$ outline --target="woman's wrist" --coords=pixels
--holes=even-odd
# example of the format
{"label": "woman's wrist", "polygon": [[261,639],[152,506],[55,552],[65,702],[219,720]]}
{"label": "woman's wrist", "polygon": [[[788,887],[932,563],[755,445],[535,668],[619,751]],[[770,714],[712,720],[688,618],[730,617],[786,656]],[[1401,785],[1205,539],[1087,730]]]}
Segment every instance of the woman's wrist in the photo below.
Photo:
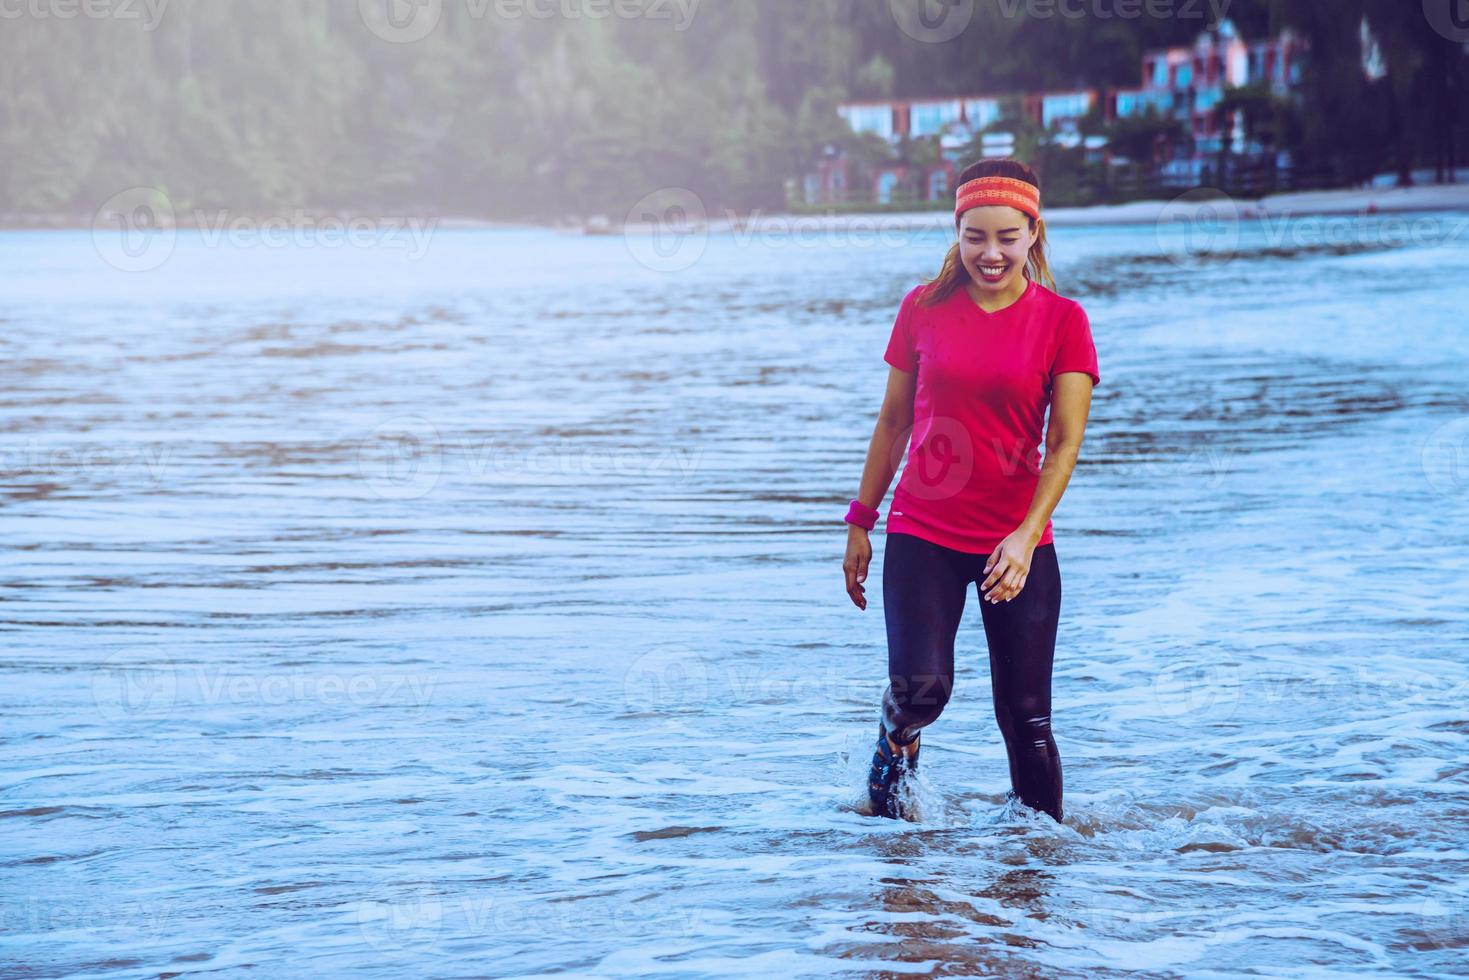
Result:
{"label": "woman's wrist", "polygon": [[880,515],[878,510],[867,506],[858,499],[852,499],[849,505],[849,509],[844,519],[849,524],[867,530],[874,527]]}

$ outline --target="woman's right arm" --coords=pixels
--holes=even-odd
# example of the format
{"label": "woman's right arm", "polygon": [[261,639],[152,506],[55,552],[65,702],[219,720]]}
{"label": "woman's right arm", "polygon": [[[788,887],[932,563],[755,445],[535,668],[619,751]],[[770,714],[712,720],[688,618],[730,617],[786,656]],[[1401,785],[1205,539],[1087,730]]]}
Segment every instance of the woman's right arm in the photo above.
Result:
{"label": "woman's right arm", "polygon": [[[857,497],[866,506],[877,509],[884,498],[896,472],[912,430],[916,387],[916,373],[903,371],[890,366],[886,391],[870,443]],[[848,540],[843,566],[847,592],[856,606],[865,611],[866,601],[863,587],[872,553],[868,530],[848,523]]]}

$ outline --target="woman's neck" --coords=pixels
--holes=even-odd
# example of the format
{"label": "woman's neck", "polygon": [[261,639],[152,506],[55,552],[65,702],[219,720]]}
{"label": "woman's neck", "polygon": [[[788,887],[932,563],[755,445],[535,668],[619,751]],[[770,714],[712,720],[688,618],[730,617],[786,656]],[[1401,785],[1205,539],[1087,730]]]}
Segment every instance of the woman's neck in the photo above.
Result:
{"label": "woman's neck", "polygon": [[972,280],[966,284],[965,289],[971,300],[985,312],[995,312],[1012,305],[1023,296],[1029,284],[1029,280],[1022,275],[1010,288],[1001,293],[994,293],[978,290]]}

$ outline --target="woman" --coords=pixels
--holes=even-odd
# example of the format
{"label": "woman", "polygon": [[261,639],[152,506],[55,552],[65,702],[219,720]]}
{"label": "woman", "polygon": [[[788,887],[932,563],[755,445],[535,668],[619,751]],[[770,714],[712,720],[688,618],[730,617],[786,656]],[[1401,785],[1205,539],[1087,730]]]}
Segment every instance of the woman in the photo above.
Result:
{"label": "woman", "polygon": [[[1030,168],[1015,160],[986,160],[965,168],[956,193],[956,243],[949,249],[937,278],[908,292],[901,304],[884,356],[891,369],[856,500],[850,503],[844,569],[847,592],[859,609],[867,608],[863,584],[872,553],[869,535],[911,432],[911,449],[888,516],[882,577],[890,682],[882,698],[878,738],[868,784],[874,815],[905,817],[898,790],[900,776],[917,768],[920,730],[938,719],[953,689],[955,639],[970,582],[976,583],[989,653],[994,709],[1008,754],[1012,798],[1062,820],[1062,769],[1050,725],[1051,676],[1062,588],[1050,520],[1076,464],[1095,386],[1101,382],[1088,317],[1078,302],[1057,296],[1048,267],[1038,179]],[[1048,404],[1044,465],[1038,450]]]}

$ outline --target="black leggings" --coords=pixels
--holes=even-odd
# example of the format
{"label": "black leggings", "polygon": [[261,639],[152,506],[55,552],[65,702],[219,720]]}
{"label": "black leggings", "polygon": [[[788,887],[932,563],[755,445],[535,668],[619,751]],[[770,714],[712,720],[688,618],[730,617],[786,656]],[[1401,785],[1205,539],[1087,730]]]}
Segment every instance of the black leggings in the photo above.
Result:
{"label": "black leggings", "polygon": [[1062,820],[1062,768],[1051,728],[1051,677],[1061,598],[1061,582],[1054,544],[1035,547],[1025,586],[1010,602],[989,603],[979,592],[988,555],[959,552],[906,533],[885,534],[882,586],[888,642],[890,683],[882,698],[883,719],[893,741],[906,746],[940,715],[953,689],[955,639],[971,582],[980,598],[989,658],[995,716],[1006,745],[1012,789],[1024,804]]}

